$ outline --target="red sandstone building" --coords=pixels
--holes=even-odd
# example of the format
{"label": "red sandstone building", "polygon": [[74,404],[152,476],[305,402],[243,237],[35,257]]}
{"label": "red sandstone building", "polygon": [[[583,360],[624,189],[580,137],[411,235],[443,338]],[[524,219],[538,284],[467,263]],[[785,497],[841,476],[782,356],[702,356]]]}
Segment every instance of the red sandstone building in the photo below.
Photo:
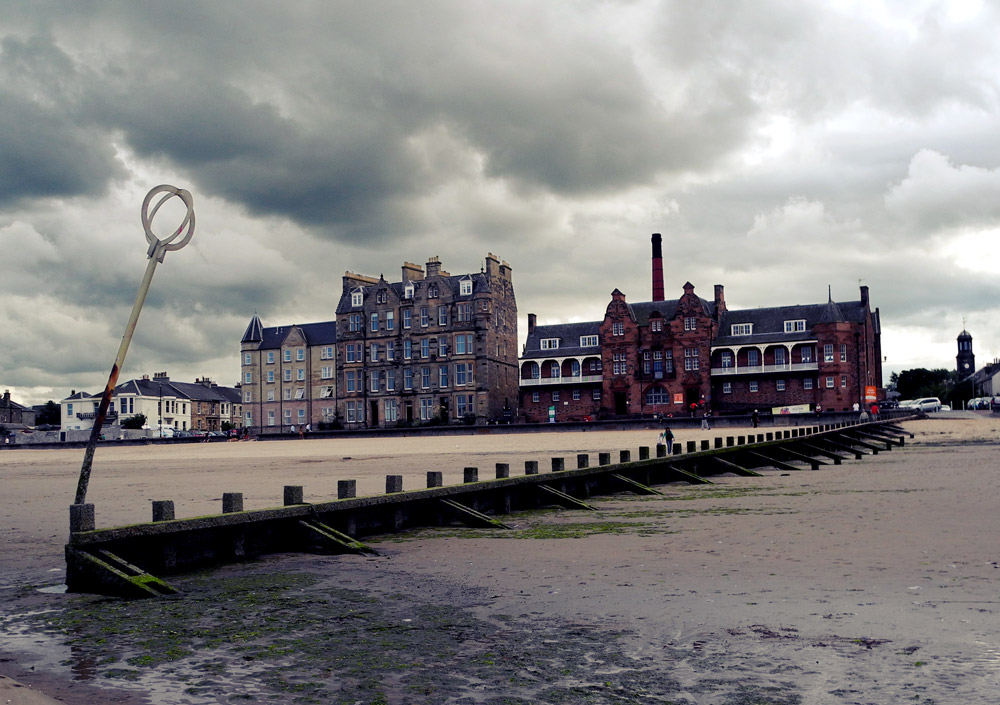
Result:
{"label": "red sandstone building", "polygon": [[780,413],[821,409],[850,411],[855,403],[863,407],[872,396],[883,399],[879,311],[870,309],[868,287],[861,287],[860,300],[742,310],[728,311],[722,285],[715,285],[712,300],[701,299],[687,282],[679,299],[665,301],[659,234],[653,234],[652,302],[628,303],[624,294],[616,288],[600,322],[538,326],[535,314],[528,314],[528,335],[520,362],[520,402],[525,421],[576,420],[656,414],[661,416],[712,413]]}

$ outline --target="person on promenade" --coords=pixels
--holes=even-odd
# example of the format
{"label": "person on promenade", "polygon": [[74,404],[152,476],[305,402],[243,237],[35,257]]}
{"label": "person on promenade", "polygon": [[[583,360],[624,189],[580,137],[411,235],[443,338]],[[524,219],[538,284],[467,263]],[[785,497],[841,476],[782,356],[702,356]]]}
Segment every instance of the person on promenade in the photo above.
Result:
{"label": "person on promenade", "polygon": [[757,428],[759,425],[759,412],[755,408],[751,415],[751,419],[753,428]]}
{"label": "person on promenade", "polygon": [[702,417],[701,424],[701,430],[710,430],[709,421],[709,417],[711,416],[711,412],[706,409]]}

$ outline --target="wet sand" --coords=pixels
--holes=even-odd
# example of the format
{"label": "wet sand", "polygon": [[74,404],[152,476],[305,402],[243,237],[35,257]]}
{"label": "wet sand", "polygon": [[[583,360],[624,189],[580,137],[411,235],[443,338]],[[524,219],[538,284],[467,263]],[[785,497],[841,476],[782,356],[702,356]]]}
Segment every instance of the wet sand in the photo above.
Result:
{"label": "wet sand", "polygon": [[[559,511],[514,515],[514,532],[430,529],[373,543],[381,557],[282,556],[173,581],[186,591],[178,600],[123,603],[102,598],[37,593],[33,587],[60,582],[66,519],[82,454],[78,451],[6,451],[0,454],[0,480],[4,489],[0,546],[4,625],[0,670],[68,703],[94,702],[95,692],[123,703],[295,702],[484,703],[514,702],[834,703],[931,702],[995,703],[1000,692],[1000,543],[998,422],[989,416],[958,412],[906,424],[915,435],[903,449],[814,471],[766,472],[764,478],[719,477],[713,486],[665,485],[666,497],[595,497],[599,512]],[[442,470],[447,483],[461,483],[462,468],[509,461],[513,473],[527,460],[632,448],[655,443],[654,432],[589,432],[385,441],[287,441],[99,450],[90,492],[100,526],[147,520],[151,499],[175,499],[178,517],[217,511],[223,491],[243,491],[247,508],[279,505],[283,484],[303,484],[308,502],[334,497],[338,479],[357,478],[359,495],[381,492],[385,474],[403,474],[405,488],[422,487],[427,470]],[[168,660],[122,624],[169,624],[191,653]],[[248,596],[267,595],[284,629],[262,629],[260,605]],[[292,666],[271,654],[290,630],[297,635]],[[194,620],[227,636],[222,643],[201,642]],[[246,661],[246,625],[256,625],[254,658]],[[29,613],[53,609],[52,633]],[[733,434],[727,432],[678,432],[679,440]],[[335,653],[350,653],[357,670],[330,660]],[[99,646],[88,628],[98,625],[110,636]],[[366,615],[355,624],[344,615]]]}

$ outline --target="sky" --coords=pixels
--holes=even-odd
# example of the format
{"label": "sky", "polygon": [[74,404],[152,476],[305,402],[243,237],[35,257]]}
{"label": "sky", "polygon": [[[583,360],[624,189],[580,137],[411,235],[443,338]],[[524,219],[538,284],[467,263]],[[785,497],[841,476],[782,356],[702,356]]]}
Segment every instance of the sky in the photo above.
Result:
{"label": "sky", "polygon": [[[167,183],[192,192],[197,225],[192,241],[158,265],[120,379],[162,372],[185,382],[203,376],[230,387],[239,381],[239,340],[255,312],[267,327],[333,319],[345,270],[398,281],[403,260],[421,264],[436,255],[451,274],[479,271],[489,251],[512,266],[522,342],[529,312],[542,324],[600,320],[615,287],[633,302],[650,301],[650,234],[663,233],[665,295],[679,297],[686,280],[706,299],[722,283],[730,309],[854,300],[864,284],[880,311],[885,375],[914,367],[953,369],[963,321],[980,365],[1000,356],[1000,277],[1000,4],[966,1],[648,0],[564,3],[511,0],[317,2],[0,2],[0,366],[0,387],[23,405],[62,399],[73,390],[100,393],[107,381],[148,257],[139,209],[149,189]],[[181,220],[176,198],[156,215],[152,229],[162,238]]]}

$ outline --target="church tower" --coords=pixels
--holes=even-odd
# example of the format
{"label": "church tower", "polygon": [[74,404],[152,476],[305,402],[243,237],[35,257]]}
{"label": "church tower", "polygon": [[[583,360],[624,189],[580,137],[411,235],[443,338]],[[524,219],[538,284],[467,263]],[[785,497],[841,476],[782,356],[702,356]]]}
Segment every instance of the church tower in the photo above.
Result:
{"label": "church tower", "polygon": [[972,374],[976,371],[975,358],[972,348],[972,337],[963,327],[963,331],[958,335],[957,340],[958,350],[956,358],[957,367],[960,377],[965,377]]}

